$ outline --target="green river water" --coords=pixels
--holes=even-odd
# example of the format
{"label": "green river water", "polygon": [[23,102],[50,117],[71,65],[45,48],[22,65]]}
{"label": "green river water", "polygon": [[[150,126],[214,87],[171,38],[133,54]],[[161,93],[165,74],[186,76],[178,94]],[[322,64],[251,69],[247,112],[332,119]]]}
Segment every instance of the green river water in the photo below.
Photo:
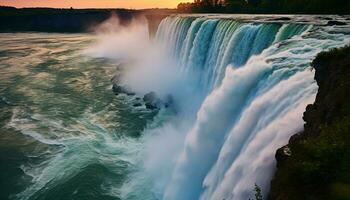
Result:
{"label": "green river water", "polygon": [[93,58],[86,55],[83,51],[96,39],[94,35],[73,34],[16,33],[3,33],[0,37],[0,186],[0,199],[51,199],[119,199],[123,192],[119,189],[131,171],[138,167],[135,155],[140,147],[138,136],[155,114],[144,109],[136,109],[132,106],[136,97],[130,96],[115,96],[111,89],[111,79],[116,72],[116,61],[100,58]]}

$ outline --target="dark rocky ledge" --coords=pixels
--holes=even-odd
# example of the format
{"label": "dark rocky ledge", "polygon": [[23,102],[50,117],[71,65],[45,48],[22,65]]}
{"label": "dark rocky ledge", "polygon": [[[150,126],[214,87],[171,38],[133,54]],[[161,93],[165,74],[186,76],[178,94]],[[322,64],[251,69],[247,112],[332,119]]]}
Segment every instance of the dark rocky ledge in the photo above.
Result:
{"label": "dark rocky ledge", "polygon": [[329,52],[320,53],[313,62],[313,66],[315,70],[315,79],[320,87],[314,104],[307,106],[306,110],[303,117],[306,123],[304,131],[291,137],[289,144],[279,149],[276,154],[277,164],[277,170],[271,184],[271,189],[268,199],[273,200],[350,200],[350,46],[340,49],[336,49]]}
{"label": "dark rocky ledge", "polygon": [[145,94],[144,95],[142,99],[138,96],[136,96],[136,93],[131,90],[128,86],[122,84],[120,80],[121,77],[123,72],[121,68],[117,68],[121,71],[117,74],[111,79],[112,85],[112,89],[113,93],[117,96],[121,95],[134,96],[135,101],[133,104],[134,107],[141,107],[144,105],[146,109],[151,110],[158,110],[162,108],[168,108],[172,106],[173,104],[173,97],[169,94],[165,97],[164,98],[160,98],[156,93],[152,91]]}

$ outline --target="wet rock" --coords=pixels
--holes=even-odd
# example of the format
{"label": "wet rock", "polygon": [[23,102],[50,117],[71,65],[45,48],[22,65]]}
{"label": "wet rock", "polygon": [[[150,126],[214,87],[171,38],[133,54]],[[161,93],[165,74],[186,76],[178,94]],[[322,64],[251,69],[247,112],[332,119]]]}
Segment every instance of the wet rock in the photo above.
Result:
{"label": "wet rock", "polygon": [[143,105],[140,103],[136,103],[132,105],[135,107],[141,107]]}
{"label": "wet rock", "polygon": [[148,109],[153,110],[158,109],[158,106],[155,104],[149,103],[145,103],[145,107]]}
{"label": "wet rock", "polygon": [[157,96],[155,92],[151,92],[146,94],[145,94],[143,98],[143,100],[145,103],[146,108],[149,109],[153,110],[154,109],[159,109],[161,107],[162,103],[162,102]]}
{"label": "wet rock", "polygon": [[147,109],[152,109],[150,110],[159,109],[162,107],[168,108],[169,107],[173,104],[173,98],[171,95],[167,95],[165,98],[161,99],[159,98],[155,92],[150,92],[146,94],[145,94],[143,98],[143,100]]}
{"label": "wet rock", "polygon": [[303,132],[299,132],[301,133],[298,133],[294,135],[291,136],[289,140],[289,144],[291,144],[295,143],[300,140],[301,140],[303,135],[302,136]]}
{"label": "wet rock", "polygon": [[344,22],[332,20],[330,21],[328,21],[327,25],[332,26],[337,25],[341,26],[342,25],[348,25]]}
{"label": "wet rock", "polygon": [[125,93],[129,96],[134,96],[136,94],[133,92],[128,91]]}
{"label": "wet rock", "polygon": [[125,94],[129,96],[132,96],[136,94],[128,89],[127,88],[127,87],[116,84],[113,84],[113,85],[112,89],[115,95],[124,94]]}
{"label": "wet rock", "polygon": [[143,101],[146,103],[151,103],[155,101],[156,101],[157,97],[156,93],[154,92],[150,92],[146,94],[145,94],[143,98]]}
{"label": "wet rock", "polygon": [[[319,88],[315,101],[312,105],[308,105],[303,117],[305,121],[304,130],[298,134],[291,137],[287,146],[278,149],[275,156],[277,160],[277,169],[271,185],[271,189],[269,193],[269,200],[280,200],[319,199],[324,196],[331,196],[334,194],[328,190],[320,191],[313,188],[327,188],[331,185],[338,183],[338,177],[346,177],[349,173],[347,162],[343,162],[345,159],[343,152],[348,152],[350,145],[348,138],[349,128],[349,122],[348,118],[349,114],[350,96],[345,93],[350,90],[350,83],[349,79],[350,69],[350,46],[340,49],[334,49],[328,52],[320,53],[312,63],[315,70],[315,79]],[[311,187],[306,189],[305,184]],[[294,191],[305,191],[300,193]]]}
{"label": "wet rock", "polygon": [[277,161],[277,162],[281,162],[289,158],[292,154],[292,152],[288,145],[287,145],[285,146],[284,146],[277,150],[275,157]]}
{"label": "wet rock", "polygon": [[115,84],[114,83],[112,89],[115,95],[119,95],[120,94],[128,92],[127,91],[125,88],[119,85]]}

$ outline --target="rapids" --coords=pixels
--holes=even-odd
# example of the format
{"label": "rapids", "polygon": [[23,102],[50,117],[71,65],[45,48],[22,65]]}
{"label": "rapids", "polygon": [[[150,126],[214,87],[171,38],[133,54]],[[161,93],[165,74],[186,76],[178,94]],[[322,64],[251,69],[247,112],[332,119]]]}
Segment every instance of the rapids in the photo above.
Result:
{"label": "rapids", "polygon": [[[95,34],[1,33],[0,42],[0,120],[1,140],[0,144],[1,172],[0,177],[1,199],[80,199],[167,200],[244,200],[253,197],[254,184],[258,185],[266,197],[275,168],[275,151],[288,142],[289,137],[303,129],[302,115],[306,106],[314,101],[318,88],[313,78],[314,74],[310,63],[319,52],[346,45],[350,42],[350,26],[323,26],[327,22],[315,16],[287,16],[292,19],[287,22],[278,21],[274,16],[196,15],[176,15],[163,19],[154,38],[149,38],[146,21],[133,22],[129,27],[118,27],[114,20],[107,23],[109,32]],[[144,106],[138,107],[132,106],[142,95],[154,90],[160,98],[171,95],[174,101],[170,108],[163,108],[158,111],[147,110]],[[110,78],[119,73],[123,67],[120,82],[135,92],[137,96],[113,95]],[[328,16],[340,20],[346,20],[338,16]]]}

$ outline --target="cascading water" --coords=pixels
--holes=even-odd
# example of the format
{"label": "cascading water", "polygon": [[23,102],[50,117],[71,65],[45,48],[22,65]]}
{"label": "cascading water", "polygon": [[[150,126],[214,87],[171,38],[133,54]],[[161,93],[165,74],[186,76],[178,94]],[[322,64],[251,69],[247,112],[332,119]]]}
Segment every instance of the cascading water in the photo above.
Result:
{"label": "cascading water", "polygon": [[[0,72],[0,157],[2,174],[0,181],[3,190],[0,194],[0,199],[58,199],[187,200],[245,200],[252,197],[255,182],[266,197],[275,166],[274,155],[277,149],[288,142],[289,137],[303,129],[302,115],[307,104],[312,103],[318,90],[310,63],[319,52],[348,44],[350,40],[350,26],[322,26],[328,22],[320,20],[318,16],[290,16],[289,23],[274,22],[275,16],[203,15],[179,16],[163,18],[153,41],[149,39],[147,24],[141,18],[133,20],[127,27],[123,26],[113,17],[98,28],[98,34],[1,33]],[[160,99],[171,98],[170,105],[157,111],[147,109],[141,96],[153,90]],[[123,94],[116,96],[111,92],[111,77],[137,95]],[[328,16],[336,20],[347,21],[344,17]],[[116,69],[116,62],[121,68]]]}
{"label": "cascading water", "polygon": [[[290,136],[302,130],[303,124],[302,115],[306,106],[314,101],[317,90],[310,64],[312,60],[320,51],[341,46],[349,42],[349,37],[344,33],[345,29],[332,32],[323,27],[307,24],[253,23],[207,17],[172,16],[163,20],[158,29],[156,41],[167,48],[181,69],[179,73],[188,80],[186,85],[192,92],[177,100],[181,102],[179,112],[176,117],[160,127],[145,131],[146,143],[153,145],[158,142],[167,143],[163,149],[151,148],[145,158],[146,171],[152,176],[158,198],[168,200],[212,200],[233,199],[238,200],[251,198],[255,183],[261,187],[264,194],[268,192],[275,165],[274,154],[277,149],[287,143]],[[197,109],[180,109],[189,105]],[[162,156],[154,151],[163,151]],[[166,132],[171,132],[171,136]],[[170,162],[165,164],[160,162]]]}

